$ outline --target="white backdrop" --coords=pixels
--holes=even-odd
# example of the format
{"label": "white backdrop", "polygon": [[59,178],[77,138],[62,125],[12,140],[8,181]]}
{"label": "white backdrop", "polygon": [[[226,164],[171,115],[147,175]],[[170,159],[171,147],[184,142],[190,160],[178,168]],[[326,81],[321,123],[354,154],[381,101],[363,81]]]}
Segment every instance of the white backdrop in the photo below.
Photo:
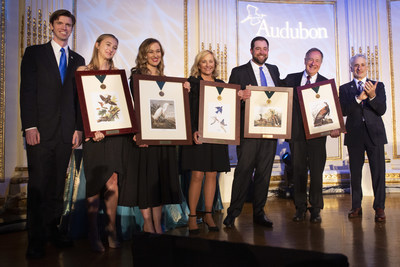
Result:
{"label": "white backdrop", "polygon": [[184,77],[184,5],[183,0],[138,0],[132,1],[116,0],[112,1],[104,0],[86,0],[77,2],[77,52],[81,54],[86,60],[87,64],[90,60],[95,41],[100,34],[107,33],[114,34],[119,40],[119,46],[115,59],[116,67],[127,70],[127,75],[129,78],[131,68],[135,65],[135,60],[139,46],[143,40],[150,37],[158,39],[161,43],[165,51],[165,75],[170,76]]}

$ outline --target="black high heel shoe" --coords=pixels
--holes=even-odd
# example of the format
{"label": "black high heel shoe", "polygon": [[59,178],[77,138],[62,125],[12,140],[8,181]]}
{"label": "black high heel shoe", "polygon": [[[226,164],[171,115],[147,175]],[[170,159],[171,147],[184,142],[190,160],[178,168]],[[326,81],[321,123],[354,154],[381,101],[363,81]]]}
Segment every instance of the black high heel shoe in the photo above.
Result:
{"label": "black high heel shoe", "polygon": [[[195,229],[190,229],[189,227],[189,234],[196,235],[200,233],[200,232],[199,228]],[[187,216],[194,218],[192,217],[196,218],[197,218],[197,217],[196,213],[195,215],[190,214]]]}
{"label": "black high heel shoe", "polygon": [[[219,232],[219,228],[216,226],[209,226],[205,219],[203,219],[204,222],[207,226],[209,231],[214,232]],[[211,214],[212,213],[211,211],[207,212],[207,211],[203,213],[207,214]]]}

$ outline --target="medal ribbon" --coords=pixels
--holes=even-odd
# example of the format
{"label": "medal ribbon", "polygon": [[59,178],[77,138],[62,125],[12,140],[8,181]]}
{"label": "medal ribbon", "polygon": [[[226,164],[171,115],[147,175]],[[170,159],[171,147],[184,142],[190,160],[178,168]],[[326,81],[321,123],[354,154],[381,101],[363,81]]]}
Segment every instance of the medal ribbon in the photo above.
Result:
{"label": "medal ribbon", "polygon": [[222,87],[216,87],[216,88],[218,92],[220,96],[224,88]]}
{"label": "medal ribbon", "polygon": [[156,82],[158,85],[160,90],[162,90],[164,85],[165,85],[165,81],[156,81]]}
{"label": "medal ribbon", "polygon": [[314,90],[317,95],[320,87],[321,86],[319,86],[311,88]]}
{"label": "medal ribbon", "polygon": [[95,75],[95,77],[101,82],[99,83],[103,83],[106,77],[106,75]]}
{"label": "medal ribbon", "polygon": [[275,92],[273,91],[264,91],[268,98],[269,99],[272,97]]}

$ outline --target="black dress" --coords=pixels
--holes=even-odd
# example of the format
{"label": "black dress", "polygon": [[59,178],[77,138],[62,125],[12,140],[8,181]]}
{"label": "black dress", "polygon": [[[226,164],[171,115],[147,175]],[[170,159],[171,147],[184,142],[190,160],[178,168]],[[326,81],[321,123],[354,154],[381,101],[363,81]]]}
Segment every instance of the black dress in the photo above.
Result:
{"label": "black dress", "polygon": [[86,196],[89,197],[93,196],[101,192],[104,188],[105,184],[114,172],[118,174],[118,183],[119,185],[123,184],[126,176],[126,167],[127,163],[124,154],[126,153],[125,148],[128,142],[128,135],[122,135],[120,136],[106,136],[103,140],[96,142],[91,139],[83,144],[83,163],[86,182]]}
{"label": "black dress", "polygon": [[[131,136],[127,150],[127,158],[129,162],[127,170],[127,178],[121,186],[119,204],[126,206],[137,206],[141,209],[169,204],[177,204],[181,203],[181,192],[179,180],[177,155],[176,146],[158,146],[140,147],[133,141]],[[131,78],[130,84],[131,92],[133,91],[133,82]]]}
{"label": "black dress", "polygon": [[[212,144],[204,143],[200,145],[195,144],[188,146],[182,146],[182,170],[192,170],[206,172],[210,172],[214,171],[221,172],[229,172],[230,170],[229,154],[227,145],[219,144]],[[199,109],[199,93],[201,77],[197,78],[192,76],[188,79],[191,87],[189,95],[191,118],[192,133],[198,131]],[[216,79],[216,82],[222,82],[224,81]]]}

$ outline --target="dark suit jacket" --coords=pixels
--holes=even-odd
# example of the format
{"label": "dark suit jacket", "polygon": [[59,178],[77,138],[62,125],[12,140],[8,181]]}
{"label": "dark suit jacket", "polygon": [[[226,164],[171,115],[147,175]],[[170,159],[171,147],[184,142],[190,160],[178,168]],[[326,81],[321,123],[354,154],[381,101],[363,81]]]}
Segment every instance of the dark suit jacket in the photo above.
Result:
{"label": "dark suit jacket", "polygon": [[[256,78],[250,61],[248,63],[237,67],[233,68],[229,79],[229,83],[236,84],[240,84],[242,90],[246,89],[246,86],[249,85],[258,86]],[[275,65],[265,64],[268,69],[276,87],[281,86],[279,68]],[[243,139],[244,125],[244,115],[245,105],[243,100],[241,106],[241,136]]]}
{"label": "dark suit jacket", "polygon": [[386,97],[383,83],[379,82],[376,89],[376,96],[373,100],[365,99],[362,105],[356,102],[355,97],[358,93],[357,85],[354,80],[339,87],[339,97],[343,116],[347,116],[346,125],[346,132],[344,142],[345,145],[357,145],[360,140],[360,135],[359,137],[360,130],[363,126],[363,117],[365,120],[365,124],[372,142],[376,145],[380,145],[387,144],[387,139],[384,124],[381,116],[385,114],[386,110]]}
{"label": "dark suit jacket", "polygon": [[69,50],[68,66],[64,84],[62,84],[57,61],[50,42],[44,44],[31,46],[26,48],[21,64],[20,106],[21,112],[22,130],[33,127],[37,127],[40,134],[41,141],[46,141],[52,139],[58,129],[61,129],[62,137],[64,142],[68,143],[72,142],[72,136],[75,130],[82,130],[82,122],[76,90],[74,74],[78,66],[85,65],[85,61],[83,57],[71,50]]}
{"label": "dark suit jacket", "polygon": [[[292,128],[291,139],[288,141],[305,141],[306,139],[305,134],[299,101],[297,91],[297,87],[301,85],[301,81],[304,71],[298,73],[288,74],[286,78],[283,81],[283,86],[293,87],[293,97],[292,120]],[[328,79],[318,73],[317,76],[316,82],[327,80]],[[320,137],[314,139],[326,139],[326,137]]]}

